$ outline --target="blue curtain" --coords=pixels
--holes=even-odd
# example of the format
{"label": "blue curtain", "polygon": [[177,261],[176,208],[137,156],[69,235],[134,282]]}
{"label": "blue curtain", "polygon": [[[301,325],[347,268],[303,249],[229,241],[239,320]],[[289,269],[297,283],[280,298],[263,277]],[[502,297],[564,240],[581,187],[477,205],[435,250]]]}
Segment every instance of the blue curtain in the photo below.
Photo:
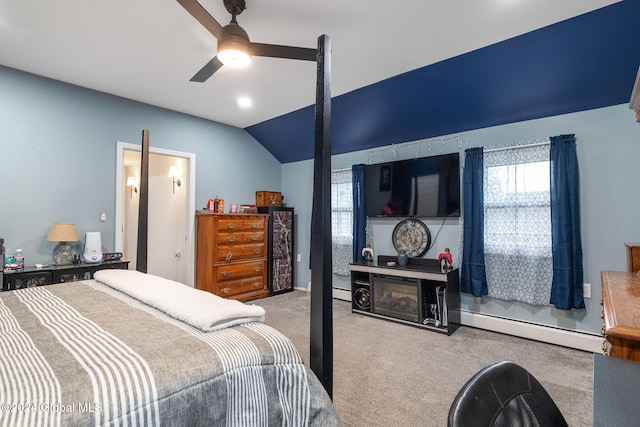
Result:
{"label": "blue curtain", "polygon": [[575,135],[569,134],[550,138],[550,176],[553,268],[553,274],[550,303],[557,308],[567,310],[574,308],[584,308],[583,289],[583,271],[580,227],[579,178],[576,150]]}
{"label": "blue curtain", "polygon": [[366,222],[365,205],[364,182],[364,178],[365,164],[352,165],[352,180],[353,202],[353,262],[363,261],[362,250],[366,244]]}
{"label": "blue curtain", "polygon": [[485,268],[484,253],[484,208],[483,185],[484,176],[483,159],[483,147],[466,149],[463,183],[464,198],[463,205],[463,246],[460,291],[478,296],[488,295],[488,291]]}

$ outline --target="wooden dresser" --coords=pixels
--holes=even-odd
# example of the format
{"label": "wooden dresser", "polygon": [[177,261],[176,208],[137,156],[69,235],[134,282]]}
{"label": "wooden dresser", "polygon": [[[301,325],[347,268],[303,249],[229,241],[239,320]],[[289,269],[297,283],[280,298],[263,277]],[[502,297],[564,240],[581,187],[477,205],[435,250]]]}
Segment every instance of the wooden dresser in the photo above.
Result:
{"label": "wooden dresser", "polygon": [[633,360],[640,361],[640,277],[638,273],[607,271],[601,271],[602,286],[603,330],[606,340],[603,346],[604,353],[610,356]]}
{"label": "wooden dresser", "polygon": [[267,267],[267,222],[269,215],[261,214],[217,214],[206,211],[197,211],[196,216],[196,237],[197,241],[196,256],[196,288],[208,291],[223,297],[244,301],[269,296],[266,277]]}

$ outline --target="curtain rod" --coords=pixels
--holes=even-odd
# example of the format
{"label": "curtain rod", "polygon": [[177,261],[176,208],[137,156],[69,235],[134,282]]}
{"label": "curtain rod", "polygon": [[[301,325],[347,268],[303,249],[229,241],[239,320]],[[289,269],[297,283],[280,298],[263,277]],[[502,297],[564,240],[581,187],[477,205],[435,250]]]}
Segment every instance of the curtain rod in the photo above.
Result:
{"label": "curtain rod", "polygon": [[501,151],[519,148],[525,148],[544,145],[550,145],[550,139],[546,139],[544,140],[534,140],[518,145],[513,145],[483,149],[483,153]]}
{"label": "curtain rod", "polygon": [[352,169],[352,167],[344,167],[346,168],[335,169],[331,170],[332,174],[334,172],[336,172],[351,171]]}

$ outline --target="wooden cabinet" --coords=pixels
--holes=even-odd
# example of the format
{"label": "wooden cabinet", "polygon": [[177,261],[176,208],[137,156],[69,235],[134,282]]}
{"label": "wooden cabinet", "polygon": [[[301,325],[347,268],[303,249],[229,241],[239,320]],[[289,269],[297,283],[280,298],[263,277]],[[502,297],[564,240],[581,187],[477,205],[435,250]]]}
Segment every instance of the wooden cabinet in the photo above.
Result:
{"label": "wooden cabinet", "polygon": [[268,265],[268,272],[267,276],[269,293],[270,296],[293,291],[294,287],[294,244],[295,240],[294,217],[294,209],[291,207],[258,207],[258,212],[261,213],[269,214],[268,243],[268,250],[269,254]]}
{"label": "wooden cabinet", "polygon": [[120,260],[118,261],[111,261],[98,264],[86,264],[63,266],[56,267],[52,266],[44,268],[28,267],[21,271],[4,273],[2,290],[5,291],[37,286],[91,279],[96,271],[106,269],[128,269],[129,260]]}
{"label": "wooden cabinet", "polygon": [[630,243],[625,243],[627,250],[628,272],[640,272],[640,244]]}
{"label": "wooden cabinet", "polygon": [[267,222],[269,215],[257,214],[218,214],[207,211],[198,211],[196,215],[197,238],[196,259],[196,287],[223,297],[245,301],[268,296],[267,279]]}
{"label": "wooden cabinet", "polygon": [[602,304],[603,330],[606,340],[603,347],[605,354],[625,359],[640,361],[640,276],[636,273],[608,271],[602,271],[601,275],[602,285]]}

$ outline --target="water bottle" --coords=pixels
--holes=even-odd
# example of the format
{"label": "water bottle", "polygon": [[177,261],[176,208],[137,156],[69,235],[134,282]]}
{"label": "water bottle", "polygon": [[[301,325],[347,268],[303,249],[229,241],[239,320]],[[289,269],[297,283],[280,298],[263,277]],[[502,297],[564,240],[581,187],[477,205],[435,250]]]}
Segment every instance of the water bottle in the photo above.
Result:
{"label": "water bottle", "polygon": [[19,270],[23,270],[24,266],[24,257],[22,251],[22,249],[17,249],[16,252],[16,254],[14,258],[15,264],[17,264],[17,266]]}

